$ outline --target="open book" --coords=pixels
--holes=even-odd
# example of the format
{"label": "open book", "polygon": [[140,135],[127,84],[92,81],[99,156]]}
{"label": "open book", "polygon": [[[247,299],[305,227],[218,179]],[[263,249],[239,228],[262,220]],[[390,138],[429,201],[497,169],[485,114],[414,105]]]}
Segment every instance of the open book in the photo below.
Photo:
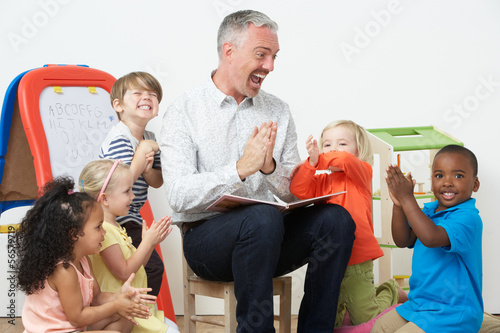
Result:
{"label": "open book", "polygon": [[335,193],[313,198],[298,201],[290,203],[280,202],[267,201],[247,198],[228,194],[223,195],[212,204],[206,208],[207,211],[220,212],[226,212],[230,210],[244,206],[256,204],[267,204],[275,207],[282,212],[305,206],[316,203],[321,202],[326,202],[330,197],[341,194],[345,193],[345,191]]}

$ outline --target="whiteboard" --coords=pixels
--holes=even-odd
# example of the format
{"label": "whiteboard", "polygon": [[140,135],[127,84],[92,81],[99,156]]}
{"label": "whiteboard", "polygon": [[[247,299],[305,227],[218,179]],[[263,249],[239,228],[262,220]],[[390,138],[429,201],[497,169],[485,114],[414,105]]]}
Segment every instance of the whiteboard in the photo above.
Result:
{"label": "whiteboard", "polygon": [[95,86],[93,94],[89,91],[89,87],[60,87],[60,92],[56,92],[57,88],[51,86],[46,88],[41,92],[39,102],[41,118],[48,146],[53,178],[61,175],[70,176],[77,182],[81,171],[87,163],[98,158],[100,146],[110,129],[119,121],[116,112],[111,106],[109,93],[104,89]]}

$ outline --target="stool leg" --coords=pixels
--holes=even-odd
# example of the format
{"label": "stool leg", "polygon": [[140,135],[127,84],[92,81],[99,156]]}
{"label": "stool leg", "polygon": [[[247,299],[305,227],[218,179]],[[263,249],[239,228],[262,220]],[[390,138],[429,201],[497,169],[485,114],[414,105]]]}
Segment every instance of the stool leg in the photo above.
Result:
{"label": "stool leg", "polygon": [[283,283],[283,295],[280,296],[280,308],[279,333],[291,333],[291,302],[292,298],[291,291],[291,279],[286,279]]}
{"label": "stool leg", "polygon": [[187,290],[187,286],[185,284],[184,289],[184,333],[195,333],[196,331],[196,322],[192,321],[191,318],[195,313],[195,295],[189,293],[189,290]]}
{"label": "stool leg", "polygon": [[183,269],[183,288],[184,288],[183,292],[184,300],[184,333],[196,333],[196,322],[190,319],[195,313],[195,295],[191,293],[189,288],[190,284],[188,274],[189,267],[186,261],[183,256],[183,263],[182,261]]}
{"label": "stool leg", "polygon": [[230,286],[225,286],[224,291],[224,296],[225,326],[224,333],[232,333],[236,332],[237,323],[236,316],[236,300],[234,292],[234,285],[228,285]]}

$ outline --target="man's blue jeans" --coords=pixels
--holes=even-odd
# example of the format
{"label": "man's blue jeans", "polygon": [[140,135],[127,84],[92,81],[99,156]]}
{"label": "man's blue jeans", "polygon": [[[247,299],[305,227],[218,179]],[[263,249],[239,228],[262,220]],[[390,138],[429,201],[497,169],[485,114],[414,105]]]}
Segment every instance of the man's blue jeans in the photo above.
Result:
{"label": "man's blue jeans", "polygon": [[288,273],[308,263],[304,289],[305,293],[300,307],[297,332],[333,332],[340,285],[349,260],[354,239],[355,224],[347,211],[341,206],[330,204],[324,204],[294,210],[283,215],[275,208],[268,205],[254,205],[222,214],[188,230],[184,236],[184,254],[189,265],[197,275],[205,279],[223,281],[234,281],[237,304],[236,312],[238,324],[237,332],[274,332],[272,285],[272,278]]}

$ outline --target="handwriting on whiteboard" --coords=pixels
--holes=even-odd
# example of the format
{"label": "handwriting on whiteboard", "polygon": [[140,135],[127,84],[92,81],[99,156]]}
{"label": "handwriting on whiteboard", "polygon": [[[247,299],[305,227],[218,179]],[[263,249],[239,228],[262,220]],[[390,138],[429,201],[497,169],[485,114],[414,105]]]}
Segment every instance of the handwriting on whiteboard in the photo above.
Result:
{"label": "handwriting on whiteboard", "polygon": [[118,121],[116,113],[111,106],[108,92],[98,87],[95,93],[90,93],[87,87],[61,87],[62,92],[56,92],[50,87],[44,90],[40,97],[40,113],[48,145],[53,175],[56,176],[66,174],[72,176],[77,180],[81,170],[90,161],[98,158],[99,149],[107,133]]}

